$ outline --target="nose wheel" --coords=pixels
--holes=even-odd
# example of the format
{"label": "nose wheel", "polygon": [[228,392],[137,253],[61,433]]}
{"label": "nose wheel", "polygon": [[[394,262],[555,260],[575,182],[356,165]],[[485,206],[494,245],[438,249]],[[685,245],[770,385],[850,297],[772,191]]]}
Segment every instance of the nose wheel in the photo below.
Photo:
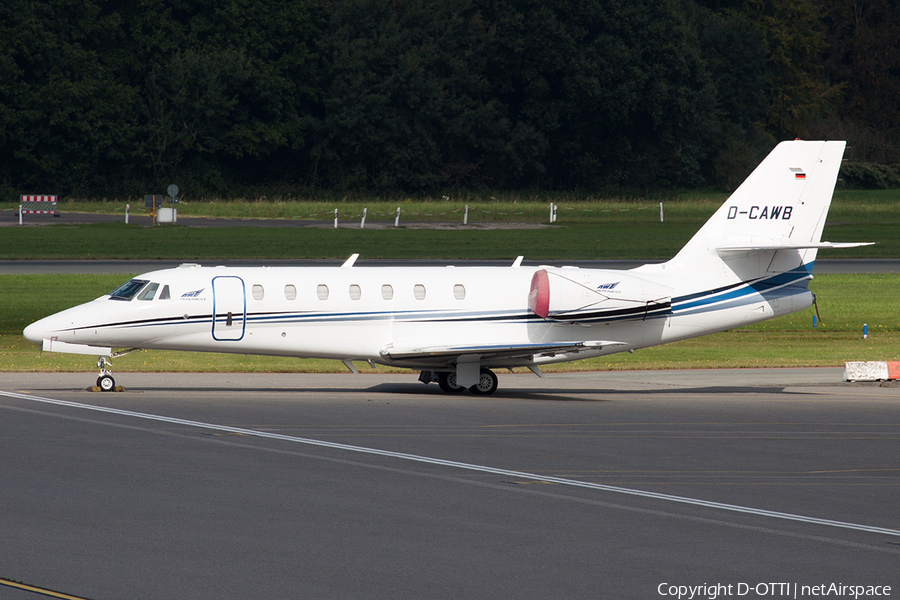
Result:
{"label": "nose wheel", "polygon": [[98,366],[100,369],[100,375],[96,382],[97,387],[99,387],[101,391],[108,392],[114,391],[115,387],[115,381],[111,374],[111,363],[104,357],[100,357],[98,361]]}

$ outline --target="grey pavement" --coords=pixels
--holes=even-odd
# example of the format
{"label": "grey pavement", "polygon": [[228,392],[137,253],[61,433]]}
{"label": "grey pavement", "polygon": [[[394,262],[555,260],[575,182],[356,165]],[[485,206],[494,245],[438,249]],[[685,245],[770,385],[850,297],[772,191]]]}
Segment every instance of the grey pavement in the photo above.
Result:
{"label": "grey pavement", "polygon": [[[900,387],[842,383],[839,369],[750,369],[529,375],[503,375],[495,396],[447,395],[407,374],[116,374],[126,392],[105,394],[83,391],[95,374],[0,374],[0,467],[1,577],[84,598],[658,598],[672,586],[732,585],[730,597],[774,597],[773,592],[737,594],[739,584],[894,586],[900,585],[900,526],[896,498],[900,483]],[[25,598],[27,593],[0,586],[0,598]]]}

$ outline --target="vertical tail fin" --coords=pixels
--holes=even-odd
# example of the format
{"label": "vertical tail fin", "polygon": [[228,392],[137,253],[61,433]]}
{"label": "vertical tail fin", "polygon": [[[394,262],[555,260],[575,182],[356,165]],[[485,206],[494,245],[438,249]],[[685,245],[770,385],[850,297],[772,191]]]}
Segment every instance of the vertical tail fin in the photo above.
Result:
{"label": "vertical tail fin", "polygon": [[768,274],[801,269],[810,270],[818,248],[830,246],[820,242],[846,143],[842,141],[787,141],[779,144],[763,161],[682,249],[664,268],[668,272],[696,273],[698,277],[745,281]]}

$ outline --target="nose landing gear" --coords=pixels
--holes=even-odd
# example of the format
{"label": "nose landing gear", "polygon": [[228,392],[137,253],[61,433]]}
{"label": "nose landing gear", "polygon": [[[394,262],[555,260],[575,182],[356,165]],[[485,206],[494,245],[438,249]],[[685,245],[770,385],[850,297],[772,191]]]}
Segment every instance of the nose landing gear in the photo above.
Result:
{"label": "nose landing gear", "polygon": [[100,375],[96,382],[97,387],[99,387],[101,391],[108,392],[115,390],[115,381],[111,374],[111,363],[106,358],[101,356],[98,360],[97,366],[100,368]]}
{"label": "nose landing gear", "polygon": [[[100,375],[96,381],[96,385],[102,392],[124,391],[122,387],[117,387],[114,379],[111,374],[112,366],[111,362],[104,356],[99,356],[97,365],[100,370]],[[141,349],[139,348],[129,348],[110,354],[110,358],[116,358]]]}

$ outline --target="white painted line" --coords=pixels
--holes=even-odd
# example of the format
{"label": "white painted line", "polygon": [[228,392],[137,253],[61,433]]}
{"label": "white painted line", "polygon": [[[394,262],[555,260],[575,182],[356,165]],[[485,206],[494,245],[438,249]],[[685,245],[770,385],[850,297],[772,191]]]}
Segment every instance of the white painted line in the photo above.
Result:
{"label": "white painted line", "polygon": [[429,457],[338,443],[228,426],[201,422],[48,398],[0,390],[0,395],[24,400],[174,424],[289,442],[367,454],[504,476],[641,497],[765,517],[900,537],[900,530],[818,518],[679,496],[556,477],[535,474]]}

